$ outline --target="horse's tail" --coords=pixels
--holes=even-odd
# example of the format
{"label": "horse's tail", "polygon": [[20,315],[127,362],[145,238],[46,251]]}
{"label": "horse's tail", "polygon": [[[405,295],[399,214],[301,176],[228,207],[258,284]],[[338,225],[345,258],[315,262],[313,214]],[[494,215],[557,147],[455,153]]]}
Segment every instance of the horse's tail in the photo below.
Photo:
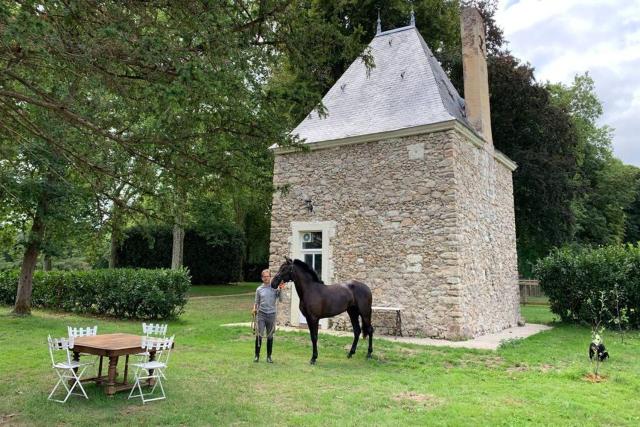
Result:
{"label": "horse's tail", "polygon": [[370,324],[371,323],[365,324],[364,318],[363,320],[363,324],[362,331],[363,339],[367,338],[367,336],[373,336],[374,331],[374,327]]}
{"label": "horse's tail", "polygon": [[370,289],[365,283],[355,283],[353,289],[354,294],[358,307],[362,321],[362,334],[363,338],[373,335],[374,329],[371,322],[372,316],[372,294]]}

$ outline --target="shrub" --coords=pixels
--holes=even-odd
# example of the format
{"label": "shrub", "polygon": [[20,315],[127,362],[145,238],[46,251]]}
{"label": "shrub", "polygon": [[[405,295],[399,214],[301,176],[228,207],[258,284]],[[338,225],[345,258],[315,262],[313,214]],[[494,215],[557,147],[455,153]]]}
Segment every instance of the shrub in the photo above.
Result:
{"label": "shrub", "polygon": [[[241,232],[232,227],[222,225],[203,230],[186,229],[185,233],[184,248],[184,264],[190,271],[193,284],[214,284],[235,282],[240,280],[242,273],[242,261],[244,250],[244,238]],[[120,247],[118,255],[119,265],[123,267],[154,268],[167,268],[171,267],[172,245],[172,228],[167,226],[137,226],[127,230],[125,239]]]}
{"label": "shrub", "polygon": [[592,249],[566,248],[553,250],[548,256],[540,260],[534,269],[534,273],[540,282],[540,286],[549,299],[552,311],[558,315],[565,321],[572,321],[594,323],[593,302],[603,298],[606,300],[603,323],[608,324],[617,324],[621,315],[628,316],[628,324],[633,327],[640,327],[640,246],[610,246]]}
{"label": "shrub", "polygon": [[[186,300],[186,294],[190,285],[189,273],[185,270],[104,269],[87,271],[53,271],[47,272],[37,271],[34,275],[32,302],[33,307],[44,307],[79,313],[85,313],[115,316],[119,318],[162,319],[175,317],[182,313]],[[11,305],[15,302],[19,272],[14,270],[0,272],[0,303]]]}
{"label": "shrub", "polygon": [[243,277],[244,281],[251,282],[261,282],[261,273],[264,269],[268,269],[269,267],[268,261],[264,262],[256,263],[251,263],[245,262],[243,266]]}

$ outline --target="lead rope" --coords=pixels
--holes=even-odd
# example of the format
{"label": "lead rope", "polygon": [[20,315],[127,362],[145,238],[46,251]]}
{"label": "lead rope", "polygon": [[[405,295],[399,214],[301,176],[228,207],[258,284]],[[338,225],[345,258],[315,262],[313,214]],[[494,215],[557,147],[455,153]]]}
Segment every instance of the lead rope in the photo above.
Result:
{"label": "lead rope", "polygon": [[256,313],[252,313],[252,318],[251,325],[252,331],[254,336],[257,336],[256,319]]}

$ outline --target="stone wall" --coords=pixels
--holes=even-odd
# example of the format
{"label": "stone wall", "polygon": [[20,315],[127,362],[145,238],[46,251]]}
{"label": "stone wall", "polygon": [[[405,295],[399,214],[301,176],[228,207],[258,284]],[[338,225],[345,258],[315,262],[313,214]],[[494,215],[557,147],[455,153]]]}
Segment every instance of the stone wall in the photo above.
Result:
{"label": "stone wall", "polygon": [[460,257],[462,310],[463,314],[461,336],[470,337],[499,331],[516,325],[520,317],[519,306],[519,296],[512,177],[511,171],[494,159],[492,146],[488,144],[482,149],[477,148],[457,134],[457,142],[455,148],[455,173],[458,190],[457,204],[459,236],[461,243],[459,250]]}
{"label": "stone wall", "polygon": [[[283,261],[283,256],[292,254],[292,221],[333,221],[336,232],[330,241],[333,263],[328,283],[336,283],[354,279],[362,281],[372,289],[375,306],[402,306],[403,335],[446,338],[470,337],[485,331],[501,329],[511,322],[512,315],[490,315],[482,308],[473,308],[472,299],[496,305],[495,310],[503,311],[508,304],[499,302],[501,292],[509,286],[502,284],[504,271],[510,274],[504,279],[510,281],[515,259],[515,233],[506,238],[498,236],[501,226],[473,226],[474,217],[489,221],[491,206],[503,206],[493,219],[502,218],[512,222],[504,230],[512,232],[513,208],[510,171],[502,166],[491,163],[498,172],[499,193],[508,192],[506,196],[478,197],[475,191],[482,182],[473,182],[472,168],[475,156],[493,158],[467,142],[454,130],[312,151],[276,155],[274,170],[274,185],[287,187],[287,192],[275,192],[273,200],[270,259],[270,267],[275,273]],[[284,292],[278,316],[279,324],[290,324],[290,288]],[[330,328],[351,329],[347,314],[331,319]],[[376,325],[379,333],[396,325],[386,322]],[[492,236],[496,243],[487,247],[483,242],[485,234]],[[469,264],[475,251],[482,251],[482,260]],[[304,198],[312,199],[313,212],[309,212],[304,205]],[[478,281],[475,275],[488,270],[479,287],[474,287]],[[488,260],[503,259],[499,267],[489,267]],[[393,316],[376,316],[373,322],[381,322],[386,317],[393,321]],[[462,212],[478,201],[482,207]],[[482,249],[473,246],[463,251],[465,245],[481,245]],[[476,230],[494,227],[484,234]],[[457,157],[464,163],[455,167]],[[503,293],[503,300],[511,296]],[[516,285],[515,304],[518,302]],[[466,224],[461,232],[460,223]]]}

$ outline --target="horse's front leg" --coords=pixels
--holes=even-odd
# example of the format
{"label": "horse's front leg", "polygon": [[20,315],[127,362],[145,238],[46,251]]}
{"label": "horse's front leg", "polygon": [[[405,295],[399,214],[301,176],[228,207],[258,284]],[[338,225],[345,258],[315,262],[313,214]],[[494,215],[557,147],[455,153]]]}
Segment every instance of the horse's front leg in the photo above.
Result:
{"label": "horse's front leg", "polygon": [[307,318],[310,335],[312,343],[313,350],[312,357],[309,364],[315,364],[318,356],[317,346],[318,332],[318,327],[319,319],[311,319]]}

